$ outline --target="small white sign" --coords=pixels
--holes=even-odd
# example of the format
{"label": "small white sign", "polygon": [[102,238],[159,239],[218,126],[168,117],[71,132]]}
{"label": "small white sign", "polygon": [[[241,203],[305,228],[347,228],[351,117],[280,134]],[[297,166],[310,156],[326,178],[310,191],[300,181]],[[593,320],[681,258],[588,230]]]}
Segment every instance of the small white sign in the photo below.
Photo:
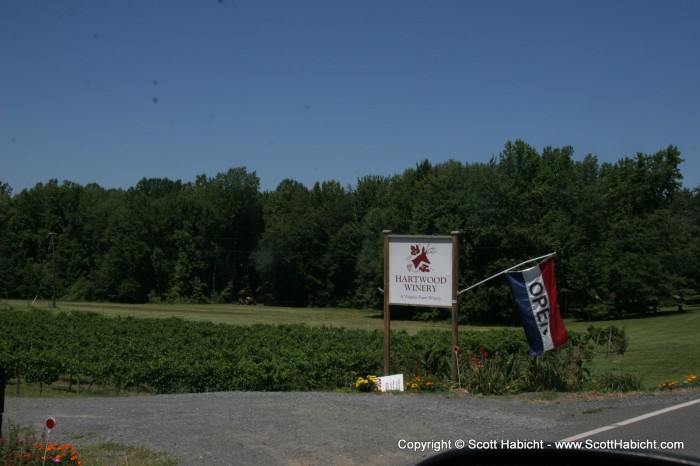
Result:
{"label": "small white sign", "polygon": [[378,377],[378,385],[381,392],[394,391],[404,391],[404,383],[403,374],[397,374],[393,375]]}

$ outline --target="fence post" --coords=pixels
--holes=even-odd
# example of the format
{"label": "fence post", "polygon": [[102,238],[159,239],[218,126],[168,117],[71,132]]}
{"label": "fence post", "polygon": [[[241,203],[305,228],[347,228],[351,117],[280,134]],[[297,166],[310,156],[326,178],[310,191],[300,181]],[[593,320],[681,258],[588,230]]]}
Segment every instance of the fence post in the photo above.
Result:
{"label": "fence post", "polygon": [[6,379],[4,366],[0,365],[0,437],[2,437],[3,414],[4,414],[5,390]]}

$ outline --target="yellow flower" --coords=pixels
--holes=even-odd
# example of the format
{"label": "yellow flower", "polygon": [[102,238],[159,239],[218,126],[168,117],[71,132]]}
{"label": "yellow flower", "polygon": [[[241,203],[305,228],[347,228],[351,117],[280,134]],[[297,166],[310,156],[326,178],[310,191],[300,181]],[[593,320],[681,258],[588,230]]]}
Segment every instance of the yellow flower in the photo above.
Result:
{"label": "yellow flower", "polygon": [[675,381],[666,381],[663,383],[658,385],[658,388],[661,389],[669,389],[669,390],[673,389],[673,387],[677,386],[679,382]]}

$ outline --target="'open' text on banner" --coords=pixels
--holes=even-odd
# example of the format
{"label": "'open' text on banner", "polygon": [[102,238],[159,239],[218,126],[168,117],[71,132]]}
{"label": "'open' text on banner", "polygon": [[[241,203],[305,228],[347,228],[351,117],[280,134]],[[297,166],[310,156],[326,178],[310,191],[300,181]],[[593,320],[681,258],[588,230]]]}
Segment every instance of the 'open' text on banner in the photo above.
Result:
{"label": "'open' text on banner", "polygon": [[564,344],[568,337],[560,313],[557,296],[557,291],[553,258],[549,258],[538,265],[526,270],[507,273],[507,278],[512,290],[514,298],[518,307],[522,323],[525,331],[530,353],[532,355],[540,354]]}

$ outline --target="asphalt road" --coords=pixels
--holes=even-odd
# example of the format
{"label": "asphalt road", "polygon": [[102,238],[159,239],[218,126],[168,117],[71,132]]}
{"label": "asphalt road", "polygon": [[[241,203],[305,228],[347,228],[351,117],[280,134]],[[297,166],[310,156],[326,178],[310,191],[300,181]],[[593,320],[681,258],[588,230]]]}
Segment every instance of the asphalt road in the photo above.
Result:
{"label": "asphalt road", "polygon": [[677,405],[700,399],[700,390],[616,396],[562,395],[548,400],[537,394],[503,398],[477,397],[462,393],[430,394],[374,394],[243,392],[150,396],[127,398],[82,398],[60,399],[6,398],[5,419],[24,426],[32,425],[40,429],[47,417],[55,417],[57,425],[51,435],[52,440],[69,442],[79,449],[81,445],[109,442],[145,445],[152,449],[173,451],[179,456],[181,465],[202,464],[387,464],[412,465],[449,449],[474,447],[487,448],[521,442],[532,448],[606,427],[612,428],[579,440],[648,440],[679,442],[673,452],[700,457],[700,431],[696,428],[700,415],[700,403],[628,424],[617,425],[624,421]]}
{"label": "asphalt road", "polygon": [[582,442],[585,446],[599,448],[628,448],[651,449],[659,451],[665,451],[700,458],[700,433],[698,427],[700,420],[700,395],[697,398],[626,419],[617,419],[617,413],[611,417],[609,424],[603,425],[593,430],[575,435],[573,441]]}

